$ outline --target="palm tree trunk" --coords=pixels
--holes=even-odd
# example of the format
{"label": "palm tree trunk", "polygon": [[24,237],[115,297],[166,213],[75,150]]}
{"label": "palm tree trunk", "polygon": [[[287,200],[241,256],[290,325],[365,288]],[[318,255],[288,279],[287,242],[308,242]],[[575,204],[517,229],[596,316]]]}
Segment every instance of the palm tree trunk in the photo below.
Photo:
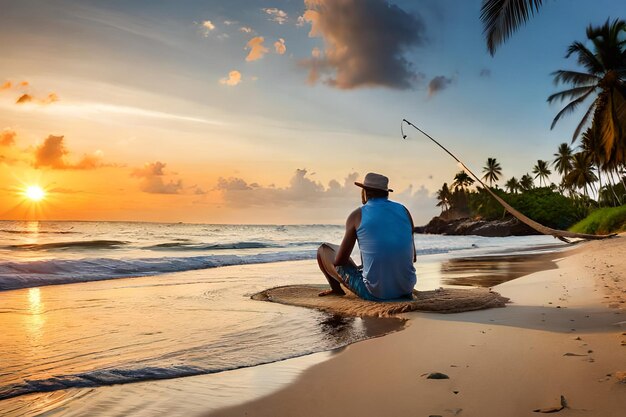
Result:
{"label": "palm tree trunk", "polygon": [[[626,182],[624,181],[624,177],[620,175],[619,170],[616,166],[616,172],[624,188],[626,194]],[[622,204],[625,202],[621,201],[620,204]]]}
{"label": "palm tree trunk", "polygon": [[615,185],[613,176],[611,171],[609,169],[607,172],[607,180],[609,184],[614,198],[615,206],[619,206],[620,204],[619,198],[616,193],[615,190]]}
{"label": "palm tree trunk", "polygon": [[599,185],[598,190],[598,203],[600,207],[602,206],[601,201],[602,179],[601,181],[601,178],[602,174],[600,166],[600,165],[597,161],[596,166],[597,168]]}
{"label": "palm tree trunk", "polygon": [[609,177],[610,175],[612,186],[613,194],[616,201],[616,205],[620,206],[619,195],[618,197],[615,191],[615,187],[616,181],[614,176],[614,172],[612,170],[608,170],[607,173]]}

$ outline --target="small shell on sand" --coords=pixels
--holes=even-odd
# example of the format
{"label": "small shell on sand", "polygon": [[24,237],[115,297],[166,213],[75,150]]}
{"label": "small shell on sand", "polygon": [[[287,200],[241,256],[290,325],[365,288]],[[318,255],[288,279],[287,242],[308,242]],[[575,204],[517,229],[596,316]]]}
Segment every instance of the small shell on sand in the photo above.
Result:
{"label": "small shell on sand", "polygon": [[434,373],[430,373],[427,377],[427,379],[449,379],[449,376],[445,374],[438,372],[432,372]]}

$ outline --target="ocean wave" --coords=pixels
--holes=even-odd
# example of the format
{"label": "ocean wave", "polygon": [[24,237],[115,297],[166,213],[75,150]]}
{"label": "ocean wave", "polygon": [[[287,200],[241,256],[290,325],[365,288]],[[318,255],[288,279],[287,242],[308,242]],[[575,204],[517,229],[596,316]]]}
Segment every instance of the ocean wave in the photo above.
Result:
{"label": "ocean wave", "polygon": [[301,260],[315,259],[316,251],[312,250],[303,250],[251,255],[215,255],[184,257],[170,257],[127,259],[99,258],[42,260],[25,262],[0,262],[0,290],[7,290],[48,285],[63,284],[122,278],[158,275],[162,274],[227,266],[257,264]]}
{"label": "ocean wave", "polygon": [[281,245],[261,242],[247,242],[242,242],[217,244],[193,243],[169,242],[144,247],[144,249],[155,250],[225,250],[248,249],[279,248],[282,246]]}
{"label": "ocean wave", "polygon": [[178,242],[168,242],[144,247],[143,249],[150,250],[188,251],[217,250],[231,250],[254,249],[276,249],[293,247],[314,246],[321,244],[321,242],[300,242],[280,243],[245,241],[229,243],[200,243]]}
{"label": "ocean wave", "polygon": [[70,231],[66,231],[38,230],[37,229],[31,230],[24,230],[4,229],[0,229],[0,233],[17,234],[79,234],[80,232]]}
{"label": "ocean wave", "polygon": [[416,249],[416,253],[418,256],[423,255],[445,254],[447,253],[465,250],[476,249],[479,247],[475,244],[466,246],[448,247],[434,247],[428,248]]}
{"label": "ocean wave", "polygon": [[66,375],[37,380],[26,380],[22,383],[4,387],[0,387],[0,401],[28,394],[57,391],[72,388],[86,388],[153,380],[168,379],[214,373],[219,371],[193,366],[176,365],[171,367],[147,367],[136,369],[115,369],[99,370],[78,374]]}
{"label": "ocean wave", "polygon": [[116,248],[128,244],[128,242],[115,240],[88,240],[84,241],[72,241],[48,243],[36,244],[24,244],[3,246],[5,249],[20,250],[28,250],[32,251],[43,250],[52,250],[75,249],[107,249]]}
{"label": "ocean wave", "polygon": [[[188,365],[173,365],[168,367],[154,366],[149,366],[138,368],[114,368],[89,371],[77,374],[62,375],[44,379],[32,380],[26,379],[20,383],[0,387],[0,401],[29,394],[50,392],[74,388],[90,388],[122,384],[205,375],[228,371],[271,363],[281,360],[303,356],[324,350],[323,346],[309,347],[298,352],[285,355],[279,355],[268,358],[220,367],[207,367]],[[348,340],[335,347],[342,347],[360,339]],[[402,324],[397,328],[402,328],[404,320],[400,320]],[[385,320],[399,320],[399,319],[386,319]]]}

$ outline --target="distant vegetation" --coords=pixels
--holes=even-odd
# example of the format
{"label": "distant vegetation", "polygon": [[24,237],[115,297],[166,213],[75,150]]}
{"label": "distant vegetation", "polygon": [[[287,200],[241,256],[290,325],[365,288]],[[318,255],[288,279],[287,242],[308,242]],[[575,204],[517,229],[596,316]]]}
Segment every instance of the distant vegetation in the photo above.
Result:
{"label": "distant vegetation", "polygon": [[626,206],[619,206],[621,207],[601,208],[593,211],[588,217],[574,225],[571,229],[572,231],[580,233],[599,234],[606,234],[616,232],[626,232]]}
{"label": "distant vegetation", "polygon": [[[566,85],[565,89],[548,97],[549,102],[570,101],[555,116],[552,127],[563,117],[571,113],[584,103],[590,104],[572,135],[572,146],[578,142],[576,149],[566,142],[559,145],[551,160],[538,160],[529,172],[518,178],[512,177],[504,182],[504,191],[497,186],[502,176],[502,168],[496,158],[489,157],[484,167],[482,180],[496,193],[520,212],[546,226],[559,229],[567,229],[591,213],[591,217],[575,226],[591,233],[602,233],[623,227],[623,219],[626,214],[626,126],[626,21],[617,19],[598,27],[590,26],[586,29],[587,42],[573,42],[568,48],[566,57],[573,57],[582,68],[576,71],[558,70],[553,73],[555,84]],[[441,207],[443,217],[480,217],[490,221],[506,216],[503,208],[481,187],[472,188],[475,181],[462,170],[454,178],[450,187],[446,182],[437,193],[437,206]],[[548,182],[553,171],[561,177],[558,184]],[[485,0],[484,5],[493,3],[493,8],[497,2]],[[612,206],[613,210],[596,209]],[[493,10],[495,16],[503,12]],[[499,38],[497,43],[509,35]]]}

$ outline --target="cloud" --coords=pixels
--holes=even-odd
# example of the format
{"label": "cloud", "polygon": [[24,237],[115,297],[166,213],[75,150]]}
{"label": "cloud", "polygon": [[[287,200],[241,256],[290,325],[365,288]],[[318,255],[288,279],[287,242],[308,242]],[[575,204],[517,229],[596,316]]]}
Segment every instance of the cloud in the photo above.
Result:
{"label": "cloud", "polygon": [[55,93],[49,93],[46,99],[40,100],[41,103],[48,104],[53,103],[59,101],[59,98],[57,94]]}
{"label": "cloud", "polygon": [[399,7],[384,0],[305,0],[306,10],[303,16],[304,20],[312,25],[309,37],[323,37],[325,46],[323,57],[314,57],[301,61],[300,65],[309,70],[309,82],[316,82],[324,75],[323,82],[335,88],[344,89],[378,86],[400,89],[411,88],[417,77],[412,65],[404,56],[409,49],[426,44],[425,25],[420,16],[410,14]]}
{"label": "cloud", "polygon": [[64,158],[68,152],[63,142],[65,136],[59,136],[49,135],[44,141],[44,142],[35,149],[35,161],[33,165],[36,167],[49,167],[55,169],[65,169],[66,165]]}
{"label": "cloud", "polygon": [[221,177],[218,179],[217,190],[234,191],[250,190],[253,188],[247,184],[244,180],[240,178],[236,178],[232,177],[227,179]]}
{"label": "cloud", "polygon": [[85,155],[76,163],[68,163],[65,158],[69,153],[64,143],[64,136],[49,135],[42,144],[36,147],[34,151],[34,159],[33,166],[36,168],[47,168],[65,170],[71,169],[82,170],[86,170],[93,169],[105,166],[102,162],[99,153],[91,155]]}
{"label": "cloud", "polygon": [[6,80],[0,86],[0,92],[5,91],[10,92],[14,91],[20,93],[15,102],[15,103],[20,105],[29,103],[50,104],[59,101],[59,96],[53,92],[49,93],[46,97],[41,99],[29,92],[30,83],[28,81],[24,80],[18,82],[14,82],[10,80]]}
{"label": "cloud", "polygon": [[16,104],[20,104],[29,103],[33,101],[33,97],[29,94],[23,94],[16,100]]}
{"label": "cloud", "polygon": [[15,83],[9,80],[6,81],[0,85],[0,91],[5,90],[18,89],[29,86],[29,82],[25,80]]}
{"label": "cloud", "polygon": [[[326,201],[330,198],[346,198],[345,194],[340,191],[344,189],[338,182],[333,180],[326,189],[321,183],[308,178],[306,169],[297,169],[287,187],[282,188],[271,186],[261,186],[256,183],[250,184],[242,178],[219,178],[216,189],[222,192],[224,200],[230,205],[240,208],[244,207],[265,206],[304,205],[309,205],[315,202]],[[352,184],[357,177],[356,173],[349,175],[343,185]],[[352,190],[353,197],[357,190]]]}
{"label": "cloud", "polygon": [[482,77],[490,77],[491,75],[491,70],[484,68],[480,70],[479,76]]}
{"label": "cloud", "polygon": [[236,21],[228,20],[224,20],[223,23],[224,25],[229,26],[239,23]]}
{"label": "cloud", "polygon": [[435,76],[428,84],[428,96],[431,97],[445,89],[453,82],[453,78],[448,78],[444,76]]}
{"label": "cloud", "polygon": [[250,51],[245,60],[249,62],[258,60],[262,58],[269,50],[263,45],[264,39],[261,35],[253,38],[247,43],[246,48],[250,50]]}
{"label": "cloud", "polygon": [[281,55],[285,54],[287,49],[285,44],[285,40],[282,38],[279,39],[279,40],[274,43],[275,52],[280,55]]}
{"label": "cloud", "polygon": [[4,130],[0,132],[0,146],[11,146],[15,144],[15,138],[17,134],[14,130],[7,128],[4,129]]}
{"label": "cloud", "polygon": [[201,25],[204,31],[204,37],[208,37],[211,31],[215,30],[216,28],[214,24],[209,20],[206,20],[202,22]]}
{"label": "cloud", "polygon": [[413,218],[415,226],[426,224],[430,219],[439,213],[439,209],[436,207],[437,201],[435,195],[430,192],[425,186],[421,185],[416,191],[412,185],[409,185],[406,189],[394,195],[392,199],[405,205],[411,214]]}
{"label": "cloud", "polygon": [[182,181],[180,180],[175,181],[171,179],[168,183],[164,180],[166,164],[159,161],[151,163],[146,163],[143,167],[134,170],[131,175],[141,179],[140,186],[141,191],[153,194],[179,194],[183,187]]}
{"label": "cloud", "polygon": [[220,84],[226,85],[229,86],[234,86],[238,85],[241,81],[241,74],[240,72],[236,70],[231,70],[233,71],[230,71],[227,78],[222,78],[219,80]]}
{"label": "cloud", "polygon": [[287,22],[288,18],[288,16],[286,12],[282,10],[275,8],[263,8],[262,10],[267,14],[270,16],[270,20],[275,22],[279,24],[283,24]]}
{"label": "cloud", "polygon": [[59,96],[55,93],[49,93],[47,97],[42,99],[37,99],[30,94],[24,93],[16,100],[16,104],[36,103],[40,104],[44,104],[44,105],[53,103],[59,101]]}
{"label": "cloud", "polygon": [[248,27],[243,26],[245,27],[240,27],[239,30],[240,31],[244,33],[245,33],[249,34],[253,32],[252,28]]}
{"label": "cloud", "polygon": [[[265,210],[269,212],[279,211],[283,213],[290,210],[298,213],[302,216],[310,216],[312,212],[328,220],[340,222],[356,207],[360,206],[360,189],[353,184],[360,178],[356,172],[350,173],[341,181],[333,179],[326,185],[312,179],[312,174],[305,169],[296,169],[287,186],[277,187],[272,184],[265,186],[236,177],[226,178],[220,178],[215,189],[221,193],[226,208],[233,209],[251,209],[256,211]],[[412,185],[401,191],[394,193],[390,198],[405,205],[411,212],[417,225],[426,223],[431,217],[437,214],[436,201],[433,195],[423,186],[415,190]]]}

